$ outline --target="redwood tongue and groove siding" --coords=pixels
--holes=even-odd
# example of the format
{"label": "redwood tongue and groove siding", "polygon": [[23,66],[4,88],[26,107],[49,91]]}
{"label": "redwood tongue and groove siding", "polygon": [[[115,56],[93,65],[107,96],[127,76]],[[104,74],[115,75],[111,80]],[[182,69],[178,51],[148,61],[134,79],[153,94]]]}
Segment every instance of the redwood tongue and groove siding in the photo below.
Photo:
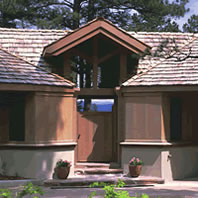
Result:
{"label": "redwood tongue and groove siding", "polygon": [[[198,85],[198,34],[186,33],[140,33],[142,32],[136,34],[132,32],[132,35],[144,42],[153,47],[152,50],[154,52],[163,40],[164,42],[167,38],[169,42],[167,47],[163,49],[168,52],[164,52],[164,58],[155,57],[147,56],[142,60],[140,60],[138,68],[138,73],[125,82],[124,81],[123,86],[150,86],[165,85],[163,86],[170,85]],[[167,54],[171,52],[171,50],[175,45],[172,40],[175,40],[176,45],[179,50],[179,53],[174,53],[174,50],[172,50],[172,56],[168,58]],[[191,57],[187,57],[189,53]]]}
{"label": "redwood tongue and groove siding", "polygon": [[23,84],[44,85],[57,86],[61,86],[72,87],[72,83],[63,78],[56,75],[48,72],[42,68],[36,66],[22,59],[11,54],[4,50],[0,49],[0,83],[10,83]]}

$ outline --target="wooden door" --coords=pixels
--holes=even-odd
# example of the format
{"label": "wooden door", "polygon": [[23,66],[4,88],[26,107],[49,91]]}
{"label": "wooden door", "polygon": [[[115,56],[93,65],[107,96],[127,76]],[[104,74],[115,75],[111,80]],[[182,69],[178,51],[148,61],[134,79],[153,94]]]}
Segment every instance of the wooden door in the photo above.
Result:
{"label": "wooden door", "polygon": [[103,162],[108,162],[112,161],[112,112],[78,112],[78,117],[77,115],[78,123],[78,147],[77,151],[78,161],[82,161]]}

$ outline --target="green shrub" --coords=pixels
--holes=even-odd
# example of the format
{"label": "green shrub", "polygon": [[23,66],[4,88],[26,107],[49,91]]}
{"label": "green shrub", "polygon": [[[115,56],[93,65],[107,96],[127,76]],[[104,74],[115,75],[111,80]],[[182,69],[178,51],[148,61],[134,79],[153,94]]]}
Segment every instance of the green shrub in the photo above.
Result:
{"label": "green shrub", "polygon": [[[146,194],[139,195],[139,194],[135,197],[130,197],[128,191],[121,190],[117,190],[114,188],[120,188],[124,187],[125,183],[123,181],[119,180],[117,185],[109,184],[105,184],[104,182],[98,183],[99,182],[95,182],[89,186],[92,187],[103,187],[103,189],[105,192],[104,198],[148,198],[150,197]],[[90,196],[87,197],[89,198],[94,198],[92,197],[96,196],[96,192],[94,191],[95,192],[91,192]]]}
{"label": "green shrub", "polygon": [[[39,188],[41,187],[35,186],[31,183],[29,183],[25,185],[22,190],[17,193],[16,198],[21,198],[27,195],[35,195],[40,194],[38,195],[42,195],[45,193]],[[3,198],[11,198],[12,196],[12,194],[10,190],[6,189],[0,189],[0,197]],[[40,196],[34,196],[34,198],[40,198]]]}

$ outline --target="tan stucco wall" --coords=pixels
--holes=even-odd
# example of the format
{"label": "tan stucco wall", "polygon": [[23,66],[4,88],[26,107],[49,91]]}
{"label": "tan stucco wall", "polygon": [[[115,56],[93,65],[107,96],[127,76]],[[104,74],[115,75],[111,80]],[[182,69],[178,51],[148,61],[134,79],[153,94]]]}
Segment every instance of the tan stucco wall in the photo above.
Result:
{"label": "tan stucco wall", "polygon": [[27,98],[26,107],[26,127],[25,142],[53,142],[76,141],[76,100],[72,95],[68,94],[56,93],[58,94],[52,93],[44,93],[39,92],[32,95]]}
{"label": "tan stucco wall", "polygon": [[198,171],[197,167],[198,161],[197,155],[198,151],[198,146],[176,146],[178,147],[173,146],[169,147],[155,146],[136,146],[121,146],[122,153],[121,164],[126,174],[128,173],[128,163],[133,156],[139,157],[143,160],[144,164],[141,175],[146,176],[154,176],[163,178],[165,181],[169,181],[177,179],[181,179],[191,177],[198,177]]}
{"label": "tan stucco wall", "polygon": [[125,135],[125,140],[142,141],[160,141],[161,139],[161,95],[157,94],[153,94],[149,93],[151,94],[132,94],[125,96],[124,97],[124,105],[123,107],[125,112],[124,116],[125,120],[123,124],[124,125],[125,125],[124,131],[123,131]]}
{"label": "tan stucco wall", "polygon": [[135,156],[140,158],[144,161],[144,165],[142,170],[142,174],[140,175],[147,176],[161,177],[161,155],[160,150],[155,149],[147,147],[138,148],[140,147],[138,147],[122,146],[121,151],[121,165],[123,169],[124,167],[124,173],[127,174],[128,172],[128,165],[131,158]]}
{"label": "tan stucco wall", "polygon": [[22,176],[28,178],[35,178],[39,179],[46,178],[50,179],[53,175],[55,166],[57,161],[60,159],[68,160],[72,162],[72,166],[70,170],[70,175],[68,176],[73,176],[74,174],[74,148],[72,147],[52,148],[32,149],[28,149],[27,147],[22,149],[20,148],[13,148],[5,149],[5,148],[0,150],[0,156],[1,162],[5,164],[5,173],[12,176],[18,174],[16,175]]}
{"label": "tan stucco wall", "polygon": [[197,177],[198,175],[198,168],[197,170],[198,159],[197,155],[198,151],[198,147],[197,146],[191,147],[193,146],[189,146],[187,147],[179,147],[173,148],[173,147],[169,149],[163,150],[162,155],[162,177],[166,178],[167,182],[168,180],[177,179],[181,179],[191,177]]}

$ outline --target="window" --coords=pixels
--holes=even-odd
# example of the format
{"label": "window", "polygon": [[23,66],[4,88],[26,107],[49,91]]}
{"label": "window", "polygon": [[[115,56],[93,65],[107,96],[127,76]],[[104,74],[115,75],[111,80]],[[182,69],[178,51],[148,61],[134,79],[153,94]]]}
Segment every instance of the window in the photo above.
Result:
{"label": "window", "polygon": [[182,122],[182,102],[180,98],[171,98],[170,105],[170,136],[171,140],[176,141],[181,140],[182,137],[181,136],[182,127],[181,129]]}
{"label": "window", "polygon": [[9,119],[9,140],[12,141],[24,141],[25,137],[25,104],[24,99],[19,98],[21,99],[16,101],[15,101],[10,104],[10,108],[9,113],[10,114]]}

